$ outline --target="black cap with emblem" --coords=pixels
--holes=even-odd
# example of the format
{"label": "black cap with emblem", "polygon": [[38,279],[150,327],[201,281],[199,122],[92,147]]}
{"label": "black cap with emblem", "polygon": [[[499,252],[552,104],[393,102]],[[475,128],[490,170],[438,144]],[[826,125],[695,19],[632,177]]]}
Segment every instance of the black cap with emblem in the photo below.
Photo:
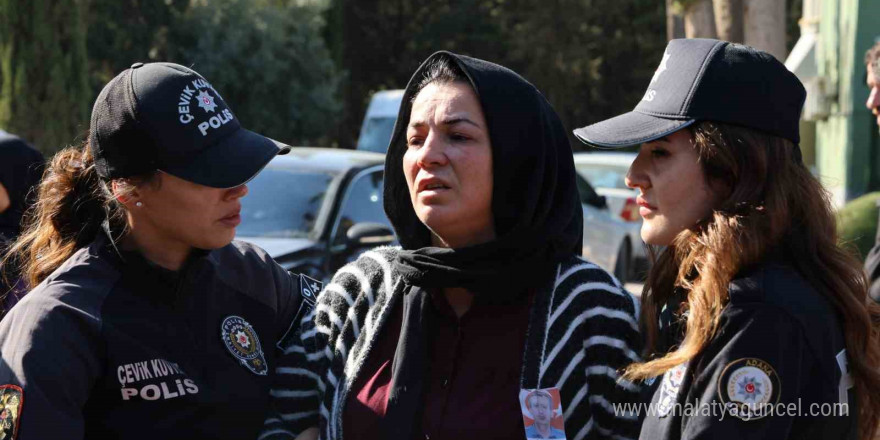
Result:
{"label": "black cap with emblem", "polygon": [[200,75],[191,69],[172,63],[136,63],[108,83],[97,98],[92,112],[90,146],[98,173],[106,179],[123,178],[159,170],[191,182],[218,188],[231,188],[245,183],[258,173],[274,156],[288,152],[289,147],[243,128],[218,92]]}
{"label": "black cap with emblem", "polygon": [[574,131],[575,135],[584,142],[601,148],[618,148],[656,140],[700,120],[717,121],[755,129],[799,143],[799,118],[807,93],[799,80],[771,55],[747,46],[710,39],[678,39],[670,41],[642,99],[633,111]]}

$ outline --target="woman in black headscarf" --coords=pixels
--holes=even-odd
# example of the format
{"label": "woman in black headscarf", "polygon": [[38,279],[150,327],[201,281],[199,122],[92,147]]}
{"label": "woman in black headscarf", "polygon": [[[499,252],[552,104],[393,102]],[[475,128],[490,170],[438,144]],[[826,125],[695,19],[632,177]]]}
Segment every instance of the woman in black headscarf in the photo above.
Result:
{"label": "woman in black headscarf", "polygon": [[268,420],[263,439],[282,432],[298,434],[315,425],[326,439],[491,438],[495,439],[558,438],[563,431],[568,439],[638,436],[639,419],[614,408],[614,404],[638,400],[639,386],[619,379],[617,371],[636,360],[640,345],[636,319],[637,303],[610,274],[581,258],[582,208],[577,190],[571,149],[561,122],[542,94],[517,74],[499,65],[440,51],[423,62],[408,84],[386,159],[384,204],[403,248],[376,248],[340,270],[319,296],[315,311],[302,322],[301,336],[284,347],[292,367],[278,370],[288,382],[277,386],[275,415]]}

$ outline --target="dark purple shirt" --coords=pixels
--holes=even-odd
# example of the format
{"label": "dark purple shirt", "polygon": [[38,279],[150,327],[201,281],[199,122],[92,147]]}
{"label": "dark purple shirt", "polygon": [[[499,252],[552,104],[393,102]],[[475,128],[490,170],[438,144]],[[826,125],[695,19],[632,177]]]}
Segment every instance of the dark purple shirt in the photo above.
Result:
{"label": "dark purple shirt", "polygon": [[[421,425],[414,431],[414,439],[458,439],[463,438],[524,439],[524,428],[518,399],[523,352],[525,345],[531,297],[510,305],[485,305],[476,301],[462,317],[458,318],[442,294],[435,292],[430,310],[435,326],[428,331],[428,359],[431,370],[426,378]],[[380,420],[386,414],[388,393],[392,376],[391,368],[402,321],[402,305],[398,304],[376,345],[366,361],[360,376],[353,386],[343,414],[344,432],[347,440],[380,439]]]}

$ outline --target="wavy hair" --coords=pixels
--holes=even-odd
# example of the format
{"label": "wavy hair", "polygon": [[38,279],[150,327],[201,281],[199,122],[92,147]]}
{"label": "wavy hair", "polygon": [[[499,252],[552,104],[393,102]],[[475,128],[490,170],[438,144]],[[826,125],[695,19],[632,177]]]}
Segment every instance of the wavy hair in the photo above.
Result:
{"label": "wavy hair", "polygon": [[[16,267],[30,290],[35,287],[53,272],[76,251],[92,242],[102,227],[104,220],[108,219],[111,232],[117,240],[128,231],[127,212],[124,207],[110,191],[108,182],[103,182],[97,172],[87,138],[80,146],[67,148],[57,153],[50,162],[38,187],[37,201],[25,215],[23,230],[19,237],[8,249],[3,258],[3,266]],[[123,197],[133,186],[156,181],[154,172],[149,175],[124,179],[129,185],[122,185],[119,196]]]}
{"label": "wavy hair", "polygon": [[[645,285],[641,321],[646,337],[646,362],[633,364],[627,368],[624,377],[633,380],[655,377],[693,358],[707,346],[718,330],[722,311],[729,300],[728,286],[738,273],[760,262],[769,251],[782,251],[800,274],[829,301],[842,324],[859,406],[859,437],[869,439],[875,434],[880,413],[880,346],[878,340],[880,309],[867,295],[867,279],[859,260],[837,245],[836,221],[828,193],[802,163],[799,149],[790,141],[750,129],[716,122],[700,122],[690,128],[701,166],[712,187],[723,189],[722,201],[711,216],[692,229],[683,231],[656,258]],[[676,349],[668,353],[657,353],[659,311],[677,292],[687,295],[680,311],[684,324],[684,338]]]}

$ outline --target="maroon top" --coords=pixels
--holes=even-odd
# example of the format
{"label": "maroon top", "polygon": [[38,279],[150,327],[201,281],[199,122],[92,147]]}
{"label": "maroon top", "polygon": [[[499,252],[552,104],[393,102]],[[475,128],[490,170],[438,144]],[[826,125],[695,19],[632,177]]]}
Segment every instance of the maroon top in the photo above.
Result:
{"label": "maroon top", "polygon": [[[457,317],[443,295],[435,292],[432,296],[431,318],[435,325],[427,331],[429,354],[430,376],[426,377],[421,427],[415,430],[413,439],[458,439],[463,438],[524,439],[524,428],[518,399],[523,352],[525,344],[531,300],[509,305],[486,305],[475,302],[461,318]],[[380,420],[385,416],[392,375],[391,367],[402,322],[402,303],[396,307],[353,386],[343,413],[343,431],[348,440],[380,439]]]}

